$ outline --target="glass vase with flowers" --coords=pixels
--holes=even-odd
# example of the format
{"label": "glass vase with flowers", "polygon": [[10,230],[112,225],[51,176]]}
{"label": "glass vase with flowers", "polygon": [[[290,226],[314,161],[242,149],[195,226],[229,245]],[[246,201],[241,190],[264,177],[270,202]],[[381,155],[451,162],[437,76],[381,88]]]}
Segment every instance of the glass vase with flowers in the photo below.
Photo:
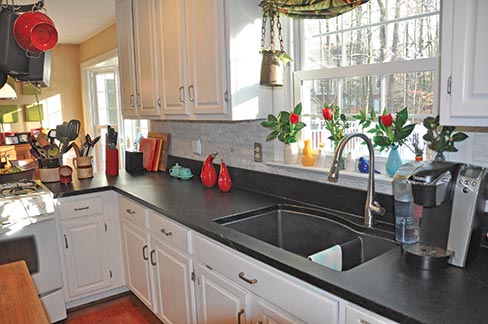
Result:
{"label": "glass vase with flowers", "polygon": [[360,110],[360,114],[353,117],[359,121],[359,124],[365,129],[371,127],[367,132],[373,135],[373,142],[375,147],[379,148],[379,151],[390,150],[386,164],[386,172],[392,177],[403,163],[403,161],[398,151],[399,146],[403,145],[413,131],[416,125],[415,123],[408,123],[408,109],[405,107],[394,116],[385,108],[382,114],[379,116],[373,111],[371,111],[369,116],[365,110]]}
{"label": "glass vase with flowers", "polygon": [[284,111],[280,111],[277,116],[269,114],[267,119],[260,124],[264,127],[271,129],[271,133],[268,134],[266,141],[271,141],[276,139],[285,144],[284,155],[285,163],[294,164],[298,163],[298,153],[297,136],[302,129],[307,125],[299,120],[302,110],[302,104],[298,103],[294,108],[292,112]]}

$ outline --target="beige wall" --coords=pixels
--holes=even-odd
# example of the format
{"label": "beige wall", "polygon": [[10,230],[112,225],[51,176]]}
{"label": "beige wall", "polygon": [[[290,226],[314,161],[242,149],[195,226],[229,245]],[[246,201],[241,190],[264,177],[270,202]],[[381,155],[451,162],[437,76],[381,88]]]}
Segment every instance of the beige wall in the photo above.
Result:
{"label": "beige wall", "polygon": [[110,51],[117,48],[117,40],[116,27],[115,23],[105,29],[91,38],[84,42],[79,45],[79,50],[80,62],[84,62],[90,59]]}

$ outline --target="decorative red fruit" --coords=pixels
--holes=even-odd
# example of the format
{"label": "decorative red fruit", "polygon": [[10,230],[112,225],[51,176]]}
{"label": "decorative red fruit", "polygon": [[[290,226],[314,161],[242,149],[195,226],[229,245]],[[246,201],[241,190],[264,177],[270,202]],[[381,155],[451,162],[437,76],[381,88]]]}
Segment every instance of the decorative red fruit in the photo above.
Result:
{"label": "decorative red fruit", "polygon": [[218,179],[218,185],[219,189],[223,192],[227,192],[231,190],[232,186],[232,183],[230,175],[227,168],[226,164],[222,161],[220,167],[220,173]]}
{"label": "decorative red fruit", "polygon": [[213,165],[213,161],[217,153],[213,153],[215,154],[210,154],[206,159],[203,164],[200,176],[202,184],[206,187],[212,187],[216,184],[217,180],[217,173],[214,166]]}

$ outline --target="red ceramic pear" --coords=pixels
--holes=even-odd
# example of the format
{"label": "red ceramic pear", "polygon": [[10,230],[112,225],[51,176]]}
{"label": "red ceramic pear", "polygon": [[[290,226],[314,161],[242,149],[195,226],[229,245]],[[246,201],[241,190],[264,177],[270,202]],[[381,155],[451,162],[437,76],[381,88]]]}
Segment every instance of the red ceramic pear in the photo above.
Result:
{"label": "red ceramic pear", "polygon": [[200,176],[202,184],[206,187],[212,187],[216,184],[217,180],[217,173],[215,168],[213,165],[213,161],[217,153],[213,153],[215,154],[210,154],[205,160],[202,167]]}
{"label": "red ceramic pear", "polygon": [[219,189],[223,192],[227,192],[231,190],[232,186],[232,183],[230,175],[227,168],[226,164],[222,161],[220,167],[220,173],[218,179],[218,185]]}

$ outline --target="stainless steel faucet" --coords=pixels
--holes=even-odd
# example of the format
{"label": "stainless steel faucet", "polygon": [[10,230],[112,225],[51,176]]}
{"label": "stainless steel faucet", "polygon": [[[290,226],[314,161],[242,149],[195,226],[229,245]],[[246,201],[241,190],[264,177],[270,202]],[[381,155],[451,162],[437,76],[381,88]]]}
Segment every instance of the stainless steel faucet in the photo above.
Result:
{"label": "stainless steel faucet", "polygon": [[339,178],[339,162],[346,144],[350,140],[355,137],[359,137],[365,141],[368,148],[370,161],[369,164],[368,190],[364,210],[364,225],[371,228],[375,221],[374,215],[378,215],[382,216],[385,214],[385,210],[378,202],[374,200],[375,189],[374,188],[374,172],[375,168],[374,157],[374,151],[372,142],[364,133],[352,133],[345,136],[340,142],[336,150],[328,176],[328,180],[331,182],[337,182]]}

